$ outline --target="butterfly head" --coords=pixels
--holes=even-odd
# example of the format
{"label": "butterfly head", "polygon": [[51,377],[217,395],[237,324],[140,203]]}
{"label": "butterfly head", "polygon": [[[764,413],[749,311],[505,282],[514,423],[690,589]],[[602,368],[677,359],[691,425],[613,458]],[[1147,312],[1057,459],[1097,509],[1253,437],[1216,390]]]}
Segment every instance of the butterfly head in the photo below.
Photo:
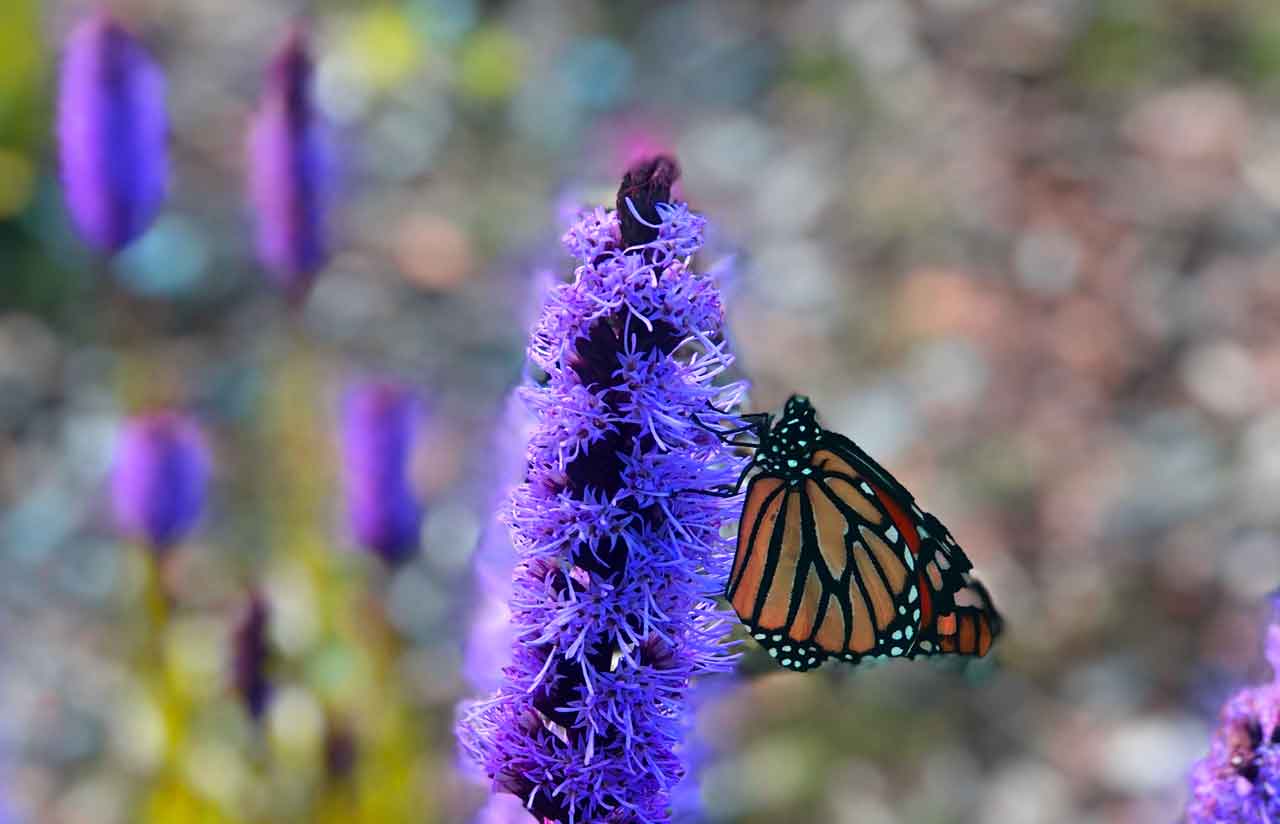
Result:
{"label": "butterfly head", "polygon": [[756,459],[756,463],[763,471],[797,480],[804,475],[817,444],[820,433],[815,411],[807,396],[793,395],[785,404],[782,414],[773,422],[770,430],[761,440]]}

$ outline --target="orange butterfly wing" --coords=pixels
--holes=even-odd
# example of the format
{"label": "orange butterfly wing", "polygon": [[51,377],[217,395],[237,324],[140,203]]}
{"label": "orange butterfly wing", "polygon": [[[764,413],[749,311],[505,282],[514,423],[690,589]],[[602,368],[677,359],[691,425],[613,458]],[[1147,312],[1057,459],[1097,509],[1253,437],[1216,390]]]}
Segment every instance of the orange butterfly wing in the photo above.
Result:
{"label": "orange butterfly wing", "polygon": [[[738,534],[737,552],[727,591],[730,602],[755,639],[784,667],[802,671],[820,666],[829,656],[855,663],[864,657],[913,657],[946,654],[984,656],[1003,625],[982,585],[969,577],[970,562],[938,520],[920,511],[911,495],[892,476],[851,441],[835,433],[821,432],[806,468],[784,475],[764,472],[750,481]],[[963,606],[955,599],[963,593],[978,603]]]}

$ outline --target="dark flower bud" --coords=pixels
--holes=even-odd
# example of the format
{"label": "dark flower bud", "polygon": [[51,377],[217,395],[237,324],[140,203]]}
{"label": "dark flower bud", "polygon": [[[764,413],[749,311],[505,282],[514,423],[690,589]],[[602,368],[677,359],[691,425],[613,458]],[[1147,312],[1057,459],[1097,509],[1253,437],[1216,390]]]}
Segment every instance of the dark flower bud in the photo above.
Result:
{"label": "dark flower bud", "polygon": [[638,162],[625,173],[617,195],[616,205],[623,247],[630,247],[650,243],[658,237],[658,225],[663,221],[657,209],[656,203],[670,203],[672,187],[681,174],[676,160],[664,155],[659,155]]}
{"label": "dark flower bud", "polygon": [[232,672],[233,686],[251,718],[256,721],[260,720],[268,704],[272,690],[267,671],[270,655],[268,632],[270,617],[270,607],[260,592],[253,591],[235,622],[232,638]]}

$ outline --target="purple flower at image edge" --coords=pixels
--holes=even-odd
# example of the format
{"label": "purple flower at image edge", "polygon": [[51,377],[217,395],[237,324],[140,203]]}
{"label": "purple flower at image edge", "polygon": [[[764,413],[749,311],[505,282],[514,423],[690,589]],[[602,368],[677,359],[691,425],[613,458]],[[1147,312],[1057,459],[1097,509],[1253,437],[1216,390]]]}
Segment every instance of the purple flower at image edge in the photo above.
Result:
{"label": "purple flower at image edge", "polygon": [[167,124],[165,110],[165,83],[160,69],[136,38],[106,12],[98,12],[78,24],[67,38],[59,81],[57,120],[61,177],[67,207],[84,241],[100,251],[114,253],[144,233],[164,201],[167,182]]}
{"label": "purple flower at image edge", "polygon": [[313,65],[304,28],[295,26],[277,49],[267,70],[263,92],[251,122],[247,146],[248,193],[253,211],[258,259],[277,285],[292,302],[300,302],[310,289],[316,271],[323,266],[329,255],[328,221],[335,166],[330,131],[312,97]]}
{"label": "purple flower at image edge", "polygon": [[1187,824],[1273,824],[1280,821],[1280,591],[1271,595],[1272,619],[1267,631],[1266,654],[1273,672],[1273,682],[1240,690],[1225,703],[1208,755],[1193,766],[1190,779],[1191,797],[1187,812]]}
{"label": "purple flower at image edge", "polygon": [[538,419],[528,450],[526,481],[513,493],[508,518],[518,559],[510,602],[516,640],[502,685],[494,696],[469,706],[458,727],[463,749],[492,779],[494,790],[513,794],[539,819],[560,822],[669,822],[672,792],[686,771],[676,751],[685,729],[685,695],[694,676],[731,669],[735,657],[722,646],[729,624],[713,600],[729,570],[730,546],[719,530],[732,517],[730,501],[683,492],[714,487],[736,480],[741,462],[718,439],[694,423],[695,416],[736,406],[745,390],[744,384],[715,385],[733,361],[723,341],[723,310],[714,280],[691,269],[690,257],[701,247],[705,220],[682,204],[668,202],[678,172],[672,160],[659,157],[632,167],[619,190],[618,209],[585,211],[563,241],[580,262],[572,282],[554,288],[533,333],[529,356],[549,376],[545,385],[524,393]]}
{"label": "purple flower at image edge", "polygon": [[205,503],[210,470],[209,452],[202,432],[195,421],[177,412],[166,411],[139,416],[127,421],[119,437],[111,479],[112,508],[117,527],[126,536],[143,541],[153,550],[164,551],[185,538],[197,522]]}
{"label": "purple flower at image edge", "polygon": [[340,432],[343,486],[350,533],[360,547],[377,555],[387,564],[396,564],[410,558],[418,550],[423,511],[411,482],[410,475],[413,452],[420,424],[421,405],[414,393],[406,387],[388,381],[359,381],[348,386],[342,398]]}

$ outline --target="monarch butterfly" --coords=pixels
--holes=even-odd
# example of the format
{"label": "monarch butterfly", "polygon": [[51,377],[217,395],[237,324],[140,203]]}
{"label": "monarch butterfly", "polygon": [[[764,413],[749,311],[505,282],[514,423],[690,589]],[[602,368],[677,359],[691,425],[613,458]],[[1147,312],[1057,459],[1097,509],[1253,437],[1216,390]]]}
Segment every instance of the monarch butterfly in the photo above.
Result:
{"label": "monarch butterfly", "polygon": [[[947,529],[933,516],[922,511],[907,490],[893,476],[847,437],[821,428],[809,398],[792,395],[776,425],[768,412],[743,417],[747,425],[715,432],[727,443],[755,448],[755,456],[729,495],[735,495],[751,472],[738,532],[736,555],[725,594],[750,633],[784,667],[799,671],[814,669],[830,658],[855,663],[867,657],[912,658],[947,654],[984,656],[1004,624],[984,587],[969,575],[972,565]],[[754,444],[732,439],[738,433],[754,433]]]}

